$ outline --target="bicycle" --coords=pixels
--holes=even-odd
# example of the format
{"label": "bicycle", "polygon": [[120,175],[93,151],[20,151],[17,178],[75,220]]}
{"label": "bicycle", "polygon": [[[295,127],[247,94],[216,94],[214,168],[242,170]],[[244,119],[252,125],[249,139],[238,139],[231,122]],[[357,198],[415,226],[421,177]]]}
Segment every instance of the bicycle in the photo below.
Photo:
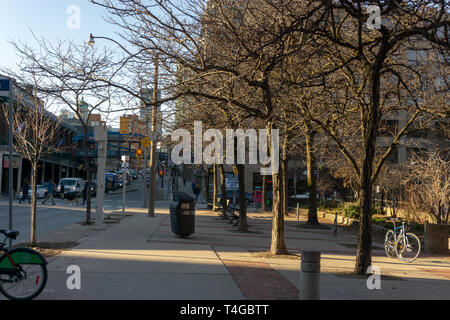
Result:
{"label": "bicycle", "polygon": [[38,252],[29,248],[18,248],[10,250],[5,247],[7,239],[16,240],[19,231],[7,230],[0,230],[5,237],[4,241],[0,243],[0,251],[4,253],[0,257],[0,292],[8,298],[12,300],[29,300],[34,298],[42,292],[47,282],[47,263],[43,256]]}
{"label": "bicycle", "polygon": [[402,222],[401,226],[396,227],[395,222],[398,219],[390,219],[394,225],[394,229],[387,231],[385,238],[385,251],[388,257],[394,258],[395,256],[401,260],[405,262],[412,262],[417,258],[420,253],[421,248],[421,244],[419,238],[415,234],[411,233],[406,233],[405,222]]}

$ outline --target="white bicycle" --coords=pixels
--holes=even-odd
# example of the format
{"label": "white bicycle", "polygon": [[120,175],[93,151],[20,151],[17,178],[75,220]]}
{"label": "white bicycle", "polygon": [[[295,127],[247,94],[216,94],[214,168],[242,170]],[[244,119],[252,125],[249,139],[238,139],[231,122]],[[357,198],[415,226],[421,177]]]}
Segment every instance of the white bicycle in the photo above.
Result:
{"label": "white bicycle", "polygon": [[385,238],[385,251],[387,255],[392,258],[397,257],[401,260],[405,262],[412,262],[417,258],[420,253],[421,249],[421,244],[419,238],[415,234],[411,233],[406,233],[405,222],[402,222],[401,226],[396,227],[395,223],[398,219],[390,219],[394,224],[394,229],[387,232]]}

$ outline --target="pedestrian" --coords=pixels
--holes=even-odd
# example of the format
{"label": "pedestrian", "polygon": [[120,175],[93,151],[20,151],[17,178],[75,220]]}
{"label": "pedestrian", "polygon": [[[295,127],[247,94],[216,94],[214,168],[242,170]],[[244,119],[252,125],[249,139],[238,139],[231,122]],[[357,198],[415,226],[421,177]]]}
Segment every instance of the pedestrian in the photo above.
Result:
{"label": "pedestrian", "polygon": [[74,202],[78,207],[78,196],[76,191],[71,191],[66,194],[65,197],[66,198],[68,203],[71,202],[74,207]]}
{"label": "pedestrian", "polygon": [[85,181],[82,192],[83,198],[83,204],[84,206],[87,198],[87,181]]}
{"label": "pedestrian", "polygon": [[42,202],[42,204],[45,204],[48,199],[51,199],[52,203],[52,205],[54,205],[56,204],[54,198],[54,194],[55,186],[54,184],[50,179],[48,183],[48,188],[46,197],[45,198]]}
{"label": "pedestrian", "polygon": [[26,180],[25,179],[24,184],[21,189],[21,198],[19,200],[20,205],[25,199],[27,199],[29,204],[32,202],[28,196],[29,182],[30,181]]}
{"label": "pedestrian", "polygon": [[195,199],[196,203],[198,201],[198,197],[200,192],[200,187],[197,185],[195,185],[194,190],[195,197],[196,201]]}
{"label": "pedestrian", "polygon": [[64,199],[64,185],[65,184],[61,183],[60,194],[60,198],[63,199]]}

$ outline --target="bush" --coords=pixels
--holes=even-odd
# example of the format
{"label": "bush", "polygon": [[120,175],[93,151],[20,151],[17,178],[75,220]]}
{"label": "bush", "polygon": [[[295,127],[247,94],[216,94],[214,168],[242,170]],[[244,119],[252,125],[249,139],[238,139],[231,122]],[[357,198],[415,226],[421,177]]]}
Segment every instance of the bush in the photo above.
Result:
{"label": "bush", "polygon": [[[359,219],[360,215],[360,206],[359,202],[356,202],[352,203],[346,203],[343,209],[343,215],[348,218],[355,219]],[[374,205],[372,208],[372,214],[376,214],[377,213],[377,209]]]}
{"label": "bush", "polygon": [[346,203],[343,209],[343,215],[348,218],[357,219],[360,217],[360,207],[359,203]]}

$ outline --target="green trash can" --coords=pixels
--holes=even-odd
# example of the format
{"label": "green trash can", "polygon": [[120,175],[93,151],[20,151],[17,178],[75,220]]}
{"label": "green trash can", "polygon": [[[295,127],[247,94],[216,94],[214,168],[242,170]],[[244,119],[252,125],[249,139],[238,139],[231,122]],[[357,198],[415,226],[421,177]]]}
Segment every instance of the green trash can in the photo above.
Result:
{"label": "green trash can", "polygon": [[171,226],[172,232],[181,237],[187,237],[195,232],[195,199],[187,193],[181,192],[173,192],[172,199],[169,205],[170,209],[170,214]]}

